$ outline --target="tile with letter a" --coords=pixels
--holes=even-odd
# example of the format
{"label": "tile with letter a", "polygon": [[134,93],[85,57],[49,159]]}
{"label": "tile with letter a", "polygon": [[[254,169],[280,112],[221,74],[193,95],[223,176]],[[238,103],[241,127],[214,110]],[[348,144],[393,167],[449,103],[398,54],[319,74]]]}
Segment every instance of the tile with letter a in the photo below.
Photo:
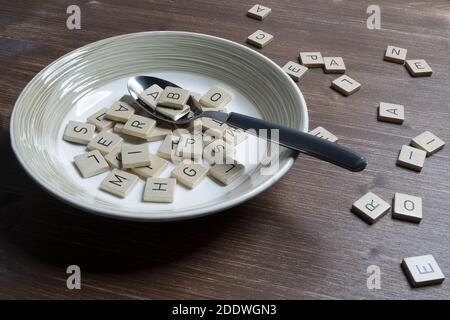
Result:
{"label": "tile with letter a", "polygon": [[338,78],[332,81],[331,87],[340,93],[346,96],[348,96],[354,93],[360,89],[361,85],[355,80],[346,75],[343,75]]}
{"label": "tile with letter a", "polygon": [[381,121],[401,124],[405,120],[404,107],[403,105],[395,104],[390,103],[380,102],[378,110],[378,120]]}
{"label": "tile with letter a", "polygon": [[114,102],[112,106],[106,111],[105,118],[115,121],[125,123],[135,112],[135,111],[134,107],[123,101],[116,101],[118,102]]}
{"label": "tile with letter a", "polygon": [[411,140],[410,144],[415,147],[423,150],[427,152],[427,156],[429,156],[440,150],[445,146],[445,142],[429,131],[426,131]]}
{"label": "tile with letter a", "polygon": [[399,193],[395,193],[392,213],[392,217],[398,219],[409,221],[417,223],[420,223],[422,219],[422,199],[419,197],[413,196],[406,194]]}
{"label": "tile with letter a", "polygon": [[122,198],[125,198],[131,191],[139,180],[138,176],[135,175],[122,170],[117,169],[113,169],[102,182],[100,186],[100,189],[107,192]]}
{"label": "tile with letter a", "polygon": [[301,64],[309,68],[320,68],[324,66],[324,61],[321,53],[319,52],[300,52],[299,57]]}
{"label": "tile with letter a", "polygon": [[140,99],[146,104],[154,109],[157,105],[158,101],[163,90],[159,85],[154,84],[142,92],[139,96]]}
{"label": "tile with letter a", "polygon": [[88,143],[87,148],[89,150],[94,150],[94,149],[98,150],[104,155],[105,155],[109,153],[122,144],[123,140],[121,137],[113,133],[105,132],[107,131],[103,131],[98,134]]}
{"label": "tile with letter a", "polygon": [[139,138],[146,139],[150,133],[152,129],[156,126],[156,121],[150,118],[138,115],[132,115],[125,124],[121,131],[122,133]]}
{"label": "tile with letter a", "polygon": [[204,166],[200,164],[188,163],[180,162],[171,173],[171,176],[177,179],[178,182],[191,189],[197,186],[208,173],[208,169],[204,167]]}
{"label": "tile with letter a", "polygon": [[272,41],[274,37],[270,34],[261,30],[257,30],[247,38],[247,43],[248,43],[258,48],[262,48],[268,44]]}
{"label": "tile with letter a", "polygon": [[122,166],[123,169],[127,169],[131,168],[142,167],[150,165],[150,155],[149,148],[148,144],[141,144],[139,145],[126,145],[122,146],[121,152]]}
{"label": "tile with letter a", "polygon": [[108,110],[107,108],[103,108],[90,116],[87,118],[87,122],[91,124],[95,125],[97,130],[100,131],[111,128],[113,126],[114,122],[105,118],[106,113]]}
{"label": "tile with letter a", "polygon": [[206,94],[201,97],[199,101],[201,105],[207,108],[215,108],[219,109],[224,107],[231,101],[232,97],[232,95],[223,89],[217,86],[215,86],[209,90]]}
{"label": "tile with letter a", "polygon": [[420,149],[419,149],[405,145],[403,145],[399,154],[398,160],[397,161],[397,165],[405,167],[419,172],[422,170],[426,156],[426,152]]}
{"label": "tile with letter a", "polygon": [[422,59],[417,59],[419,60],[407,60],[405,65],[411,76],[416,77],[420,77],[431,76],[432,74],[432,70],[431,68],[426,61]]}
{"label": "tile with letter a", "polygon": [[178,109],[183,109],[187,103],[190,96],[190,92],[186,90],[179,88],[167,86],[160,95],[158,102],[158,105],[171,108]]}
{"label": "tile with letter a", "polygon": [[424,255],[422,256],[408,257],[403,259],[401,265],[412,287],[418,287],[430,285],[440,284],[446,279],[435,259],[432,255]]}
{"label": "tile with letter a", "polygon": [[215,179],[221,182],[222,184],[227,185],[233,182],[245,172],[245,168],[242,164],[238,163],[232,164],[216,164],[212,166],[208,174]]}
{"label": "tile with letter a", "polygon": [[403,65],[405,63],[407,54],[407,49],[402,48],[388,45],[388,46],[385,52],[384,60],[387,61],[398,63]]}
{"label": "tile with letter a", "polygon": [[95,125],[81,122],[73,121],[69,121],[66,127],[63,138],[66,142],[67,141],[79,144],[88,145],[89,141],[93,139],[95,134]]}
{"label": "tile with letter a", "polygon": [[176,179],[172,178],[148,178],[145,186],[143,200],[146,202],[156,202],[169,203],[173,202],[176,182]]}
{"label": "tile with letter a", "polygon": [[344,61],[342,57],[325,57],[323,58],[324,64],[324,72],[326,73],[333,74],[331,73],[338,74],[345,73],[346,69]]}
{"label": "tile with letter a", "polygon": [[109,170],[109,165],[105,160],[102,154],[97,150],[93,150],[84,154],[74,157],[74,162],[79,171],[84,178],[91,177],[105,172]]}
{"label": "tile with letter a", "polygon": [[313,135],[317,137],[322,138],[331,142],[337,142],[339,138],[324,128],[320,126],[319,126],[309,132],[309,134]]}
{"label": "tile with letter a", "polygon": [[168,161],[155,155],[151,154],[150,155],[150,166],[132,168],[131,171],[136,174],[143,178],[158,177],[165,169],[168,165]]}
{"label": "tile with letter a", "polygon": [[386,214],[391,207],[387,202],[382,199],[372,192],[369,192],[352,204],[352,212],[353,212],[369,224],[373,224]]}
{"label": "tile with letter a", "polygon": [[282,69],[295,81],[298,82],[305,74],[308,69],[306,66],[304,66],[292,61],[288,61],[284,66]]}
{"label": "tile with letter a", "polygon": [[256,4],[250,8],[247,13],[247,16],[254,18],[258,20],[262,20],[268,16],[271,12],[271,8],[258,4]]}

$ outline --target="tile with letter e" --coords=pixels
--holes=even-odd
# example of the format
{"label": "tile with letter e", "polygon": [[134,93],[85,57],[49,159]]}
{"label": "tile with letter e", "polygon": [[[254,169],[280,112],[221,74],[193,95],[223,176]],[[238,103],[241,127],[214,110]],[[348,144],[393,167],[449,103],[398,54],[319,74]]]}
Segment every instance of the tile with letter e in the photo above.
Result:
{"label": "tile with letter e", "polygon": [[282,68],[294,81],[298,82],[305,74],[308,69],[306,66],[304,66],[292,61],[288,61]]}
{"label": "tile with letter e", "polygon": [[342,94],[346,96],[348,96],[354,93],[360,89],[361,85],[355,80],[346,75],[343,75],[338,78],[332,81],[331,87]]}
{"label": "tile with letter e", "polygon": [[426,131],[411,140],[410,144],[415,147],[424,150],[427,154],[427,156],[429,156],[440,150],[445,146],[445,142],[429,131]]}
{"label": "tile with letter e", "polygon": [[248,43],[258,48],[262,48],[264,47],[272,41],[274,37],[270,34],[261,30],[257,30],[247,38],[247,43]]}
{"label": "tile with letter e", "polygon": [[151,154],[150,155],[150,165],[144,167],[140,167],[132,168],[131,171],[136,174],[143,178],[158,177],[165,169],[168,165],[168,161],[155,155]]}
{"label": "tile with letter e", "polygon": [[309,134],[313,135],[317,137],[322,138],[331,142],[337,142],[339,138],[324,128],[320,126],[319,126],[309,132]]}
{"label": "tile with letter e", "polygon": [[164,89],[163,89],[159,86],[155,84],[154,84],[142,92],[139,96],[140,99],[146,104],[154,109],[157,106],[158,100],[160,96]]}
{"label": "tile with letter e", "polygon": [[387,213],[391,207],[387,202],[382,199],[372,192],[369,192],[352,204],[352,212],[353,212],[369,224],[373,224],[377,221]]}
{"label": "tile with letter e", "polygon": [[418,287],[430,285],[440,284],[446,279],[435,259],[432,255],[424,255],[422,256],[408,257],[403,259],[401,265],[412,287]]}
{"label": "tile with letter e", "polygon": [[268,16],[271,12],[271,8],[258,4],[256,4],[250,8],[247,13],[247,16],[251,17],[258,20],[262,20]]}
{"label": "tile with letter e", "polygon": [[173,202],[175,187],[176,183],[176,179],[172,178],[148,178],[145,186],[143,198],[144,202],[156,202],[169,203]]}
{"label": "tile with letter e", "polygon": [[180,162],[171,173],[172,177],[176,178],[179,183],[182,184],[188,188],[192,189],[197,186],[208,173],[208,169],[200,164],[188,163]]}
{"label": "tile with letter e", "polygon": [[201,105],[207,108],[217,108],[217,109],[225,107],[231,100],[232,99],[232,95],[223,89],[217,86],[212,87],[214,88],[209,89],[207,93],[201,97],[199,101]]}
{"label": "tile with letter e", "polygon": [[412,147],[405,145],[403,145],[399,154],[398,160],[397,161],[397,165],[405,167],[419,172],[422,170],[426,156],[426,152],[420,149]]}
{"label": "tile with letter e", "polygon": [[395,193],[393,202],[392,217],[397,219],[409,221],[417,223],[420,223],[422,219],[422,198],[406,194],[399,193]]}
{"label": "tile with letter e", "polygon": [[100,131],[111,128],[113,126],[114,122],[105,118],[106,112],[108,111],[107,107],[102,109],[96,112],[87,118],[87,122],[91,124],[95,125],[97,130]]}
{"label": "tile with letter e", "polygon": [[118,102],[114,102],[112,106],[106,111],[105,118],[115,121],[125,123],[135,112],[135,108],[123,101],[116,101]]}
{"label": "tile with letter e", "polygon": [[105,160],[102,154],[97,150],[93,150],[84,154],[74,157],[74,162],[79,171],[84,178],[91,177],[105,172],[109,170],[109,165]]}
{"label": "tile with letter e", "polygon": [[407,60],[405,65],[407,69],[411,76],[416,77],[420,77],[431,76],[432,74],[432,70],[431,68],[425,60],[421,59],[416,59],[418,60]]}
{"label": "tile with letter e", "polygon": [[98,134],[88,143],[87,148],[89,150],[98,150],[104,155],[105,155],[112,151],[116,148],[120,146],[123,141],[123,139],[119,136],[113,133],[105,132],[107,131],[103,131]]}
{"label": "tile with letter e", "polygon": [[139,180],[138,176],[135,175],[122,170],[117,169],[113,169],[102,182],[100,186],[100,189],[107,192],[122,198],[125,198],[131,191]]}
{"label": "tile with letter e", "polygon": [[402,124],[405,119],[404,107],[403,105],[381,102],[380,103],[378,109],[378,120],[380,121],[393,123]]}
{"label": "tile with letter e", "polygon": [[146,139],[150,133],[152,129],[156,126],[156,121],[150,118],[138,115],[132,115],[125,124],[121,130],[122,133],[139,138]]}
{"label": "tile with letter e", "polygon": [[245,168],[242,164],[238,163],[234,163],[232,164],[216,164],[212,166],[209,172],[209,175],[218,181],[225,185],[227,185],[233,182],[245,172]]}
{"label": "tile with letter e", "polygon": [[324,72],[330,74],[341,74],[345,73],[346,69],[344,61],[342,57],[323,57],[324,65]]}
{"label": "tile with letter e", "polygon": [[65,129],[63,139],[66,141],[86,145],[94,138],[96,126],[95,125],[81,122],[73,121],[69,121]]}
{"label": "tile with letter e", "polygon": [[388,45],[388,46],[385,52],[384,60],[387,61],[398,63],[403,65],[405,63],[407,54],[407,49],[402,48]]}
{"label": "tile with letter e", "polygon": [[324,61],[321,52],[300,52],[299,57],[301,64],[309,68],[320,68],[324,66]]}
{"label": "tile with letter e", "polygon": [[179,88],[167,86],[160,95],[158,102],[158,105],[171,108],[178,109],[183,109],[187,103],[190,96],[190,91]]}
{"label": "tile with letter e", "polygon": [[146,144],[141,144],[139,145],[123,145],[121,150],[122,168],[125,169],[140,167],[142,167],[150,165],[150,157],[149,146]]}

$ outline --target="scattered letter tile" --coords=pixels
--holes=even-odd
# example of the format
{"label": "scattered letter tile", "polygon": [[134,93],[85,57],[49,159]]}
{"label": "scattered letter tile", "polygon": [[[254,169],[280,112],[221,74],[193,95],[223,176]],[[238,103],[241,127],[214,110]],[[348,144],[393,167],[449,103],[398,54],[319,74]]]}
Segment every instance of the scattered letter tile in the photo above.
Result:
{"label": "scattered letter tile", "polygon": [[368,223],[373,224],[386,214],[390,208],[390,205],[385,201],[373,193],[369,192],[352,204],[352,210],[353,212]]}

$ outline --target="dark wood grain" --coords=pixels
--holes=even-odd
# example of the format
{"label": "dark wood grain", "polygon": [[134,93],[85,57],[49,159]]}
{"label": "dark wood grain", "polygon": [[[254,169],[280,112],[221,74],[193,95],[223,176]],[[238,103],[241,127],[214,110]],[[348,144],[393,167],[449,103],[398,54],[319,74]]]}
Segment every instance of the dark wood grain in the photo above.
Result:
{"label": "dark wood grain", "polygon": [[[394,166],[400,146],[422,131],[430,130],[450,143],[450,7],[448,1],[381,1],[382,30],[366,29],[366,8],[372,1],[323,1],[267,0],[263,3],[274,9],[272,15],[262,22],[246,17],[246,11],[254,2],[246,0],[213,1],[207,0],[185,1],[50,1],[0,0],[0,135],[2,179],[0,190],[0,298],[146,298],[155,299],[178,298],[330,298],[379,299],[450,298],[450,280],[438,286],[412,290],[400,268],[400,261],[404,256],[434,254],[444,273],[450,276],[450,147],[446,148],[428,159],[421,174]],[[217,215],[190,221],[159,224],[134,223],[104,219],[74,209],[49,196],[27,176],[16,161],[9,144],[9,118],[15,99],[35,74],[56,58],[85,44],[114,35],[147,30],[186,30],[216,35],[242,43],[257,28],[274,34],[275,41],[260,51],[280,65],[295,59],[300,51],[316,51],[344,57],[349,75],[362,83],[362,90],[347,98],[331,90],[330,81],[336,76],[324,74],[321,70],[310,70],[300,84],[308,104],[312,129],[320,124],[340,137],[341,143],[367,154],[369,167],[362,173],[351,173],[303,155],[286,176],[268,191],[241,205]],[[371,227],[350,212],[351,203],[370,189],[389,201],[395,192],[405,192],[424,197],[424,221],[419,225],[393,220],[388,215]],[[431,78],[411,78],[403,66],[383,61],[383,52],[388,44],[408,48],[408,58],[425,58],[435,71]],[[405,104],[407,121],[401,126],[376,121],[376,108],[379,101]],[[77,263],[82,268],[82,291],[66,290],[66,266]],[[66,30],[66,7],[77,3],[82,9],[82,30]],[[381,290],[368,290],[366,268],[372,264],[380,266],[382,273]]]}

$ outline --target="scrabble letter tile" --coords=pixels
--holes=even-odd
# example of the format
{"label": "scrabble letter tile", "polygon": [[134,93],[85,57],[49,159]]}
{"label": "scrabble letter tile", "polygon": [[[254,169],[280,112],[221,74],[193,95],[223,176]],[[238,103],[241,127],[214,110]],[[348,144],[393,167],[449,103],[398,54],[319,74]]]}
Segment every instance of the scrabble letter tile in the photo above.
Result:
{"label": "scrabble letter tile", "polygon": [[403,65],[406,61],[407,49],[402,48],[388,45],[388,46],[385,52],[384,60],[401,64]]}
{"label": "scrabble letter tile", "polygon": [[85,145],[87,145],[91,139],[92,140],[95,134],[95,125],[91,124],[73,121],[69,121],[66,127],[64,134],[63,139],[67,141]]}
{"label": "scrabble letter tile", "polygon": [[346,75],[343,75],[333,81],[332,82],[331,87],[342,94],[346,96],[348,96],[359,90],[361,86],[358,82],[351,78]]}
{"label": "scrabble letter tile", "polygon": [[168,165],[168,161],[157,156],[152,154],[150,154],[150,166],[132,168],[131,171],[141,177],[145,178],[158,177],[164,170]]}
{"label": "scrabble letter tile", "polygon": [[199,164],[189,163],[180,162],[171,173],[171,176],[177,179],[178,182],[191,189],[198,185],[201,181],[208,173],[208,169],[203,166]]}
{"label": "scrabble letter tile", "polygon": [[400,152],[397,162],[397,165],[405,167],[419,172],[422,170],[426,156],[426,152],[420,149],[419,149],[405,145],[403,145]]}
{"label": "scrabble letter tile", "polygon": [[309,68],[319,68],[324,66],[324,61],[322,56],[320,52],[300,52],[299,59],[302,65],[303,65]]}
{"label": "scrabble letter tile", "polygon": [[97,130],[100,131],[111,128],[113,125],[113,121],[109,120],[105,118],[106,113],[108,110],[107,108],[103,108],[87,118],[87,122],[91,124],[95,125]]}
{"label": "scrabble letter tile", "polygon": [[324,72],[330,74],[341,74],[345,73],[346,69],[345,64],[342,57],[325,57],[323,58],[324,64]]}
{"label": "scrabble letter tile", "polygon": [[139,96],[140,99],[146,104],[152,108],[156,108],[158,101],[163,90],[162,88],[155,84],[154,84],[142,92]]}
{"label": "scrabble letter tile", "polygon": [[105,115],[105,118],[119,122],[125,123],[135,112],[135,111],[134,107],[133,107],[127,103],[122,101],[117,101],[108,109]]}
{"label": "scrabble letter tile", "polygon": [[74,162],[76,166],[80,172],[83,177],[86,178],[94,176],[100,174],[109,170],[109,166],[102,155],[98,150],[94,150],[84,154],[79,155],[74,158]]}
{"label": "scrabble letter tile", "polygon": [[392,213],[393,218],[409,221],[413,222],[420,223],[422,219],[422,198],[400,193],[395,193],[394,199],[394,203]]}
{"label": "scrabble letter tile", "polygon": [[155,141],[164,140],[166,136],[171,134],[172,132],[172,130],[164,127],[156,126],[150,132],[146,139],[147,141],[151,142]]}
{"label": "scrabble letter tile", "polygon": [[123,133],[132,136],[144,139],[149,135],[151,131],[156,125],[156,121],[152,119],[138,115],[132,115],[125,124],[121,131]]}
{"label": "scrabble letter tile", "polygon": [[410,282],[411,286],[416,287],[438,284],[441,284],[445,279],[445,277],[436,261],[432,255],[425,255],[423,256],[419,256],[404,258],[402,261],[401,265],[407,277]]}
{"label": "scrabble letter tile", "polygon": [[171,161],[175,161],[179,159],[176,154],[176,153],[180,138],[172,134],[172,135],[167,135],[163,142],[160,146],[157,152],[157,155],[162,158]]}
{"label": "scrabble letter tile", "polygon": [[373,193],[369,192],[352,204],[352,210],[353,212],[368,223],[373,224],[386,214],[390,208],[390,205],[382,199]]}
{"label": "scrabble letter tile", "polygon": [[428,131],[426,131],[411,140],[410,144],[415,147],[423,150],[426,151],[428,157],[429,156],[440,150],[444,147],[445,143],[445,142],[436,136],[432,133]]}
{"label": "scrabble letter tile", "polygon": [[183,117],[190,112],[190,108],[189,105],[185,105],[182,109],[175,109],[167,107],[163,107],[157,106],[156,111],[169,118],[174,121],[176,121]]}
{"label": "scrabble letter tile", "polygon": [[208,163],[213,164],[224,164],[230,161],[232,162],[232,159],[235,153],[235,150],[233,146],[227,143],[221,139],[217,139],[204,148],[203,153],[203,157]]}
{"label": "scrabble letter tile", "polygon": [[203,150],[203,135],[181,135],[177,148],[176,154],[181,157],[187,159],[192,159],[197,160],[202,158]]}
{"label": "scrabble letter tile", "polygon": [[224,90],[217,86],[215,86],[209,90],[206,94],[201,97],[199,103],[200,101],[201,105],[206,107],[207,108],[221,108],[225,107],[225,105],[231,101],[232,97],[232,95]]}
{"label": "scrabble letter tile", "polygon": [[105,159],[110,166],[110,167],[115,168],[120,168],[122,167],[121,152],[121,145],[120,145],[110,152],[104,156]]}
{"label": "scrabble letter tile", "polygon": [[225,133],[225,132],[228,127],[226,124],[219,121],[215,119],[209,118],[202,118],[202,126],[205,133],[217,138],[222,138]]}
{"label": "scrabble letter tile", "polygon": [[169,203],[173,202],[175,186],[176,184],[176,179],[172,178],[148,178],[145,186],[143,200],[146,202],[156,202]]}
{"label": "scrabble letter tile", "polygon": [[308,68],[292,61],[288,61],[284,66],[282,69],[295,81],[298,82],[305,74],[308,69]]}
{"label": "scrabble letter tile", "polygon": [[404,110],[404,106],[402,105],[380,102],[378,110],[378,120],[381,121],[402,124],[405,118]]}
{"label": "scrabble letter tile", "polygon": [[317,137],[322,138],[331,142],[337,142],[339,138],[324,128],[320,126],[318,127],[317,127],[311,131],[309,133]]}
{"label": "scrabble letter tile", "polygon": [[113,194],[122,198],[125,198],[137,183],[139,179],[136,175],[117,169],[113,169],[108,175],[102,182],[100,186],[100,189],[109,193]]}
{"label": "scrabble letter tile", "polygon": [[109,153],[115,149],[115,148],[120,146],[123,140],[121,137],[115,134],[106,132],[107,131],[102,131],[93,139],[88,143],[87,148],[89,150],[98,150],[104,155],[108,154]]}
{"label": "scrabble letter tile", "polygon": [[271,12],[271,8],[258,4],[256,4],[248,10],[247,15],[258,20],[262,20],[268,16]]}
{"label": "scrabble letter tile", "polygon": [[122,146],[121,154],[122,164],[122,168],[125,169],[131,168],[142,167],[150,165],[150,155],[149,150],[147,144],[141,144],[139,145],[126,145]]}
{"label": "scrabble letter tile", "polygon": [[179,88],[167,86],[162,92],[158,101],[158,105],[166,107],[168,107],[176,109],[183,109],[187,103],[188,100],[190,96],[190,92],[186,90]]}
{"label": "scrabble letter tile", "polygon": [[257,30],[257,31],[250,35],[247,39],[247,43],[248,43],[258,48],[262,48],[268,44],[272,41],[274,37],[272,35],[261,30]]}
{"label": "scrabble letter tile", "polygon": [[223,184],[226,185],[230,184],[244,173],[245,169],[243,165],[238,163],[234,163],[236,164],[215,164],[211,169],[210,168],[209,175]]}
{"label": "scrabble letter tile", "polygon": [[407,60],[406,63],[406,67],[409,72],[411,76],[416,77],[432,76],[432,70],[431,68],[426,61],[422,59],[417,59],[419,60]]}

